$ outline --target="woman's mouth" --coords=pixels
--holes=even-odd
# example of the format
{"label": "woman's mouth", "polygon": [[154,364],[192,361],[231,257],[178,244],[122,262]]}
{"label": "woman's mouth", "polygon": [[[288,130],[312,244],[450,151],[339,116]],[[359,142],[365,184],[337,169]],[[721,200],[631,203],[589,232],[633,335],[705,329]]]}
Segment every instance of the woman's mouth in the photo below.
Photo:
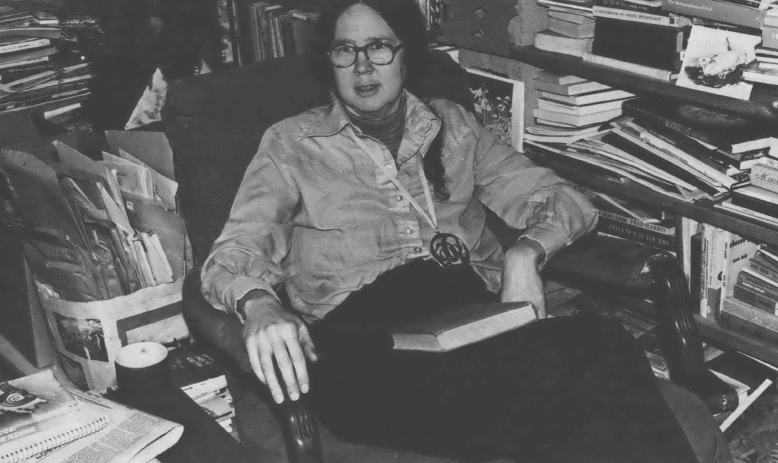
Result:
{"label": "woman's mouth", "polygon": [[356,94],[362,97],[372,96],[377,92],[380,86],[379,84],[369,84],[367,85],[360,85],[354,87]]}

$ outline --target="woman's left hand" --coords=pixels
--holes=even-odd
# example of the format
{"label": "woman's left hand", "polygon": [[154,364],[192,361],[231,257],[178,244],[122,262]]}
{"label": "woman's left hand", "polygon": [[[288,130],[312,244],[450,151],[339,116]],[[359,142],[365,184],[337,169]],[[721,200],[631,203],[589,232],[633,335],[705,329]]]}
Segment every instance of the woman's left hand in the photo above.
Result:
{"label": "woman's left hand", "polygon": [[539,320],[547,317],[546,313],[543,283],[538,270],[538,265],[545,257],[545,251],[539,243],[529,239],[521,239],[506,252],[502,276],[501,302],[529,301],[534,305]]}

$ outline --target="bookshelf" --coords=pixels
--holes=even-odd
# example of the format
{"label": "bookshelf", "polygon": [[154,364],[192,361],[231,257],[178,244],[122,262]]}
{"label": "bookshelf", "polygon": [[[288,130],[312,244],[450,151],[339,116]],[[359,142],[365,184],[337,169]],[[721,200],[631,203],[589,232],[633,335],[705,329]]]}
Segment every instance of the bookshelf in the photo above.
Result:
{"label": "bookshelf", "polygon": [[676,86],[674,82],[667,82],[632,73],[615,70],[609,67],[587,62],[576,56],[544,51],[529,45],[513,48],[508,55],[511,59],[551,71],[572,74],[619,88],[641,94],[651,94],[673,98],[678,98],[704,106],[749,117],[754,117],[778,122],[778,93],[774,94],[754,90],[749,101],[723,97],[691,89]]}
{"label": "bookshelf", "polygon": [[[666,82],[584,61],[579,57],[540,50],[531,45],[523,46],[513,46],[506,56],[510,60],[544,70],[576,75],[637,94],[686,100],[701,106],[728,112],[732,114],[774,122],[778,128],[778,93],[772,94],[755,89],[748,102],[675,86],[675,82]],[[778,244],[778,230],[768,225],[746,219],[715,208],[710,202],[691,203],[666,196],[628,180],[595,176],[588,172],[554,162],[541,155],[529,154],[535,162],[554,169],[562,176],[582,186],[639,204],[657,206],[679,215],[735,233],[749,240],[771,244]],[[732,348],[774,365],[778,365],[778,346],[768,345],[755,339],[722,328],[714,321],[695,314],[695,319],[701,334],[706,340],[720,346]],[[528,83],[528,92],[533,92],[532,85]]]}

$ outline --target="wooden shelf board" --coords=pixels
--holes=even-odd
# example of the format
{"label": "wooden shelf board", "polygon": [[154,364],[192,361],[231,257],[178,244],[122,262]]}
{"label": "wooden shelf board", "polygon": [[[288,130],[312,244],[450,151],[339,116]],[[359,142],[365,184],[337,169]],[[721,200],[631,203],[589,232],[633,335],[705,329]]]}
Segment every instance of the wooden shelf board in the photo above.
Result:
{"label": "wooden shelf board", "polygon": [[579,57],[540,50],[533,46],[513,47],[509,58],[551,71],[571,74],[637,93],[651,93],[673,98],[680,98],[707,107],[737,114],[775,121],[778,117],[778,94],[770,94],[756,91],[752,92],[751,100],[745,101],[676,86],[674,82],[669,82],[651,78],[584,61]]}
{"label": "wooden shelf board", "polygon": [[703,339],[732,348],[775,366],[778,366],[778,348],[766,344],[759,341],[722,328],[714,321],[703,317],[699,315],[695,315],[695,320]]}
{"label": "wooden shelf board", "polygon": [[541,156],[529,155],[535,162],[553,169],[560,175],[579,185],[622,199],[639,203],[646,206],[657,207],[669,210],[675,214],[688,217],[699,222],[707,223],[734,233],[744,238],[757,242],[778,245],[778,231],[768,225],[749,222],[727,212],[714,208],[709,204],[692,203],[673,198],[662,194],[628,180],[617,180],[599,177],[594,174],[563,165],[556,164]]}

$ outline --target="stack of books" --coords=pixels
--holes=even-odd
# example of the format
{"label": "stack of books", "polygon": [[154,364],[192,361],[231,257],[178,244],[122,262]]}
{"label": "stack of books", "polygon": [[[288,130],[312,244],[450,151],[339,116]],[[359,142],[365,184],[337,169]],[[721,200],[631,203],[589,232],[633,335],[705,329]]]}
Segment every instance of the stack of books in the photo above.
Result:
{"label": "stack of books", "polygon": [[548,8],[548,29],[537,32],[534,39],[534,43],[536,47],[543,50],[580,56],[591,51],[594,34],[594,20],[591,14],[592,8],[592,0],[538,0],[538,4]]}
{"label": "stack of books", "polygon": [[682,64],[680,54],[684,47],[684,40],[688,35],[691,23],[689,18],[662,11],[661,0],[595,0],[593,14],[596,20],[595,33],[591,53],[583,55],[584,60],[663,80],[671,80],[676,78]]}
{"label": "stack of books", "polygon": [[31,108],[38,108],[46,120],[68,127],[84,123],[77,116],[82,103],[90,93],[88,86],[92,75],[75,43],[64,38],[57,18],[54,14],[59,6],[59,2],[43,1],[15,2],[3,6],[0,12],[0,114]]}
{"label": "stack of books", "polygon": [[645,244],[672,252],[676,252],[676,221],[675,217],[658,209],[653,211],[611,197],[602,193],[593,193],[592,203],[597,210],[598,220],[596,227],[596,232],[601,235],[611,236]]}
{"label": "stack of books", "polygon": [[232,397],[228,388],[223,366],[218,362],[216,354],[208,348],[196,344],[180,345],[169,351],[168,356],[173,384],[178,387],[197,403],[219,424],[229,432],[233,432],[232,420],[235,415]]}
{"label": "stack of books", "polygon": [[641,98],[624,100],[622,107],[625,117],[610,122],[610,130],[560,146],[526,139],[530,151],[540,151],[544,157],[585,170],[607,178],[628,179],[659,192],[681,200],[692,201],[705,198],[719,200],[732,195],[733,199],[725,204],[743,205],[734,199],[742,191],[747,191],[753,187],[747,186],[751,167],[766,155],[773,141],[771,129],[757,121],[732,116],[681,102]]}
{"label": "stack of books", "polygon": [[622,112],[621,104],[624,100],[633,96],[629,93],[613,89],[609,86],[575,76],[556,74],[546,71],[539,71],[535,80],[535,87],[541,91],[538,101],[538,108],[534,109],[533,114],[538,125],[580,130],[602,124],[620,116]]}
{"label": "stack of books", "polygon": [[[755,48],[755,60],[744,67],[743,72],[743,79],[758,84],[773,86],[778,85],[778,27],[776,27],[774,32],[768,33],[771,35],[776,34],[775,42],[770,42],[771,46],[767,46],[767,41],[763,39],[763,45]],[[778,17],[776,17],[776,24],[778,24]],[[763,37],[765,33],[763,29]]]}
{"label": "stack of books", "polygon": [[243,64],[260,61],[266,59],[308,53],[315,38],[315,24],[319,16],[317,12],[302,9],[288,8],[281,4],[270,1],[255,0],[239,2],[236,9],[237,38],[239,53]]}
{"label": "stack of books", "polygon": [[[722,313],[727,313],[729,318],[736,317],[727,321],[729,325],[742,325],[741,321],[748,312],[751,316],[744,319],[751,321],[758,321],[765,335],[778,325],[778,277],[778,247],[762,244],[758,248],[754,256],[750,258],[748,264],[739,271],[730,298],[737,301],[725,302],[722,307]],[[749,310],[739,306],[743,304],[749,305]],[[722,319],[727,317],[722,315]]]}
{"label": "stack of books", "polygon": [[765,10],[762,20],[761,29],[762,43],[755,48],[755,53],[756,59],[744,67],[743,71],[743,79],[758,84],[769,86],[773,86],[778,85],[778,7],[772,2],[763,2],[761,9]]}

